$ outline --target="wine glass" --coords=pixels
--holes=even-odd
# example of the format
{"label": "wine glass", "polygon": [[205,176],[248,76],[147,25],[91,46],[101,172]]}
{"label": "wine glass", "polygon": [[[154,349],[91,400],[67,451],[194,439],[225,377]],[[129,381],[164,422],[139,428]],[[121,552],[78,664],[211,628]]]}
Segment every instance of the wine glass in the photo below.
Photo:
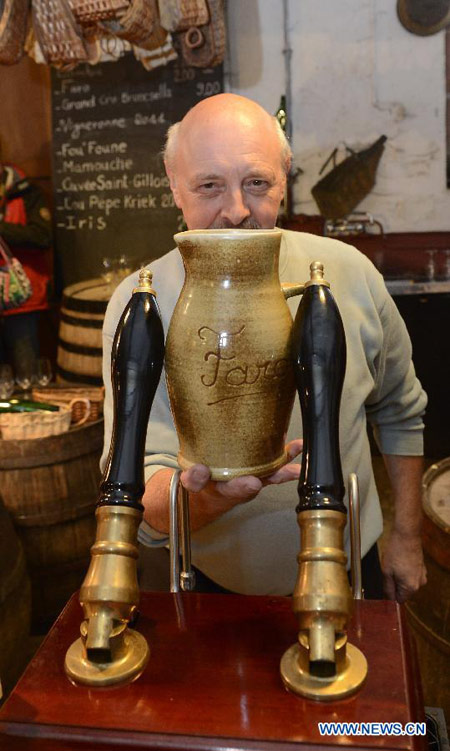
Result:
{"label": "wine glass", "polygon": [[450,279],[450,249],[445,249],[444,252],[444,278],[448,280]]}
{"label": "wine glass", "polygon": [[17,365],[16,370],[16,382],[19,387],[23,392],[28,391],[31,387],[35,378],[36,373],[36,369],[35,364],[29,361],[25,361]]}
{"label": "wine glass", "polygon": [[102,279],[106,285],[111,285],[113,278],[113,261],[107,257],[102,258]]}
{"label": "wine glass", "polygon": [[118,281],[120,281],[131,273],[131,265],[129,260],[126,255],[122,254],[119,258],[117,271]]}
{"label": "wine glass", "polygon": [[436,253],[436,249],[426,251],[428,258],[425,268],[426,277],[428,281],[432,281],[435,279],[436,269],[435,259]]}
{"label": "wine glass", "polygon": [[12,394],[14,390],[14,377],[13,373],[12,368],[9,364],[0,364],[0,399],[5,400],[9,399]]}
{"label": "wine glass", "polygon": [[52,379],[52,369],[50,359],[44,357],[38,359],[37,363],[36,376],[36,381],[39,386],[47,386]]}

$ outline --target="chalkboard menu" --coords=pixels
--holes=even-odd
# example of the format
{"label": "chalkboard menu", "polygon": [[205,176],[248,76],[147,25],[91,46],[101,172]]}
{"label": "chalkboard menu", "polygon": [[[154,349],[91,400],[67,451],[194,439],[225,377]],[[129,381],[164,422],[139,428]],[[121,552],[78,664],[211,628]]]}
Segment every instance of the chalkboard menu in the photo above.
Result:
{"label": "chalkboard menu", "polygon": [[101,274],[103,258],[116,259],[123,255],[130,259],[133,267],[162,255],[173,247],[173,234],[182,228],[182,215],[175,206],[160,154],[169,125],[180,120],[195,103],[222,90],[223,75],[221,66],[210,69],[187,68],[177,61],[148,72],[130,53],[117,61],[102,63],[94,66],[82,65],[69,72],[52,71],[52,95],[55,249],[57,284],[58,288]]}

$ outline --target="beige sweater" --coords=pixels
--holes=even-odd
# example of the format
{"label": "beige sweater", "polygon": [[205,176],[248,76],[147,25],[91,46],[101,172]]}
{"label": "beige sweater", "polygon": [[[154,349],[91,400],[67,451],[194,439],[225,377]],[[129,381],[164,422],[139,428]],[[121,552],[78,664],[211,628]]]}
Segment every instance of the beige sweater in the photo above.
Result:
{"label": "beige sweater", "polygon": [[[366,415],[374,427],[375,436],[382,453],[419,456],[423,451],[423,414],[427,399],[415,375],[411,359],[411,346],[405,325],[387,291],[382,277],[367,258],[354,248],[340,241],[302,233],[283,231],[279,268],[281,281],[302,281],[309,278],[309,264],[316,259],[322,261],[343,321],[347,343],[347,365],[340,411],[340,445],[345,483],[350,472],[356,472],[359,478],[361,503],[362,555],[366,553],[382,533],[382,516],[373,475],[366,425]],[[299,548],[299,533],[294,510],[298,501],[295,482],[264,488],[255,500],[236,507],[192,535],[193,563],[214,581],[232,591],[249,594],[289,594],[293,590],[297,568],[296,558]],[[145,480],[162,467],[177,467],[176,459],[178,443],[170,411],[164,377],[162,377],[154,401],[146,441]],[[112,341],[119,318],[137,283],[137,273],[124,281],[115,292],[108,307],[104,325],[105,447],[102,459],[103,468],[109,447],[112,427],[112,404],[110,374],[110,360]],[[176,249],[151,264],[165,333],[184,280],[183,262]],[[152,545],[167,545],[167,539],[142,523],[139,536],[142,543]],[[301,414],[297,397],[287,440],[302,436]],[[298,304],[298,298],[291,298],[288,303],[294,317]],[[346,550],[349,555],[349,535],[346,531]]]}

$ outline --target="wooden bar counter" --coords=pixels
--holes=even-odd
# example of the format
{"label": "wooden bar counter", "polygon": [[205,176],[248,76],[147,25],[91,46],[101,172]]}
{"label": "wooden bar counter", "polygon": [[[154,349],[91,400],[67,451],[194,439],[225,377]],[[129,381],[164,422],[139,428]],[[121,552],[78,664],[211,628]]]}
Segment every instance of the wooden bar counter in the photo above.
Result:
{"label": "wooden bar counter", "polygon": [[279,672],[279,661],[284,651],[296,641],[296,624],[290,598],[207,594],[142,593],[137,629],[146,636],[152,652],[144,673],[133,683],[118,688],[94,689],[72,685],[65,676],[63,666],[66,650],[78,636],[82,612],[74,594],[0,712],[0,750],[5,751],[65,751],[82,748],[91,751],[147,749],[162,751],[289,751],[338,745],[359,748],[424,750],[426,738],[418,736],[320,736],[318,721],[387,722],[402,723],[424,721],[420,686],[401,607],[386,601],[369,601],[356,603],[348,639],[365,653],[369,666],[367,682],[354,697],[331,703],[307,701],[285,690]]}

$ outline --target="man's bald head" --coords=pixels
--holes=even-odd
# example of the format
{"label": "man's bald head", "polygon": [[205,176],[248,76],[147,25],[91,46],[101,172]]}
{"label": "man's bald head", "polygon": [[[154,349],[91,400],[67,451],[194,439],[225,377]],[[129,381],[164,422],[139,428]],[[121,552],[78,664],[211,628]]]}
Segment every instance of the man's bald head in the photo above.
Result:
{"label": "man's bald head", "polygon": [[202,100],[190,110],[181,121],[172,125],[167,132],[166,143],[163,153],[165,165],[172,171],[176,169],[177,150],[181,142],[193,133],[201,133],[203,138],[208,138],[208,132],[211,128],[218,132],[231,129],[235,129],[237,124],[253,129],[269,138],[274,139],[280,152],[280,159],[283,171],[287,174],[290,168],[292,157],[291,149],[284,133],[276,117],[269,115],[259,104],[245,97],[230,93],[223,93]]}
{"label": "man's bald head", "polygon": [[228,92],[201,101],[186,114],[182,121],[169,129],[165,153],[165,164],[176,206],[182,210],[188,229],[243,227],[248,228],[268,228],[274,226],[284,191],[290,163],[290,149],[277,121],[255,102]]}

